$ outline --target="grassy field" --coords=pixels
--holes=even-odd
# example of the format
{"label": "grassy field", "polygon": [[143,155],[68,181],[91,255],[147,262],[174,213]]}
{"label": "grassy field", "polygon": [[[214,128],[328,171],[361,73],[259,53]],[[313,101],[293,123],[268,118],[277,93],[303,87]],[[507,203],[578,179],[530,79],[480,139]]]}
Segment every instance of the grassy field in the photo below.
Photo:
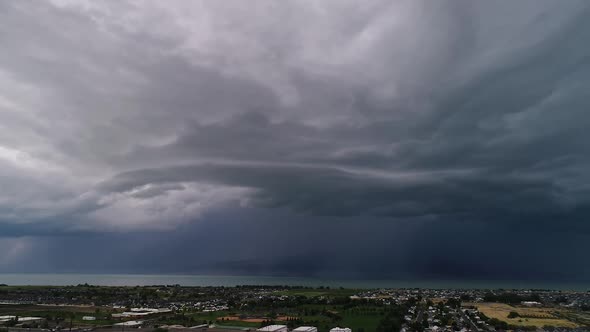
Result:
{"label": "grassy field", "polygon": [[[342,306],[332,305],[304,305],[295,309],[301,313],[315,309],[319,311],[326,310],[336,313],[343,318],[339,320],[334,320],[316,311],[314,314],[302,314],[296,315],[304,322],[300,325],[309,325],[318,327],[319,332],[327,332],[332,328],[338,326],[352,328],[354,332],[362,328],[367,332],[374,332],[380,321],[383,317],[384,309],[381,307],[367,306],[360,309],[351,309],[345,310]],[[224,312],[217,312],[213,313],[195,313],[191,315],[195,321],[204,320],[209,320],[213,321],[220,326],[229,326],[250,327],[257,328],[261,326],[262,322],[255,322],[240,320],[221,320],[222,317],[232,316],[232,313]],[[249,317],[254,317],[256,313],[241,313]],[[275,324],[285,324],[287,323],[276,319]]]}
{"label": "grassy field", "polygon": [[[0,315],[32,316],[41,317],[54,317],[58,316],[63,317],[65,321],[69,324],[70,316],[72,317],[72,323],[77,326],[109,325],[115,322],[111,320],[102,319],[100,318],[108,315],[104,309],[90,306],[56,306],[34,305],[12,305],[0,305]],[[81,318],[84,316],[94,316],[98,319],[94,321],[85,321]],[[100,312],[96,312],[97,308]]]}
{"label": "grassy field", "polygon": [[590,312],[570,311],[562,311],[557,314],[561,317],[563,317],[571,321],[573,321],[583,326],[590,326]]}
{"label": "grassy field", "polygon": [[[472,305],[478,308],[478,310],[490,318],[495,318],[513,325],[520,326],[532,326],[541,327],[548,325],[558,327],[565,327],[572,328],[577,327],[580,325],[561,317],[565,317],[561,313],[562,309],[552,308],[544,308],[513,306],[501,303],[465,303],[466,306]],[[507,317],[511,311],[517,312],[522,317],[510,318]]]}

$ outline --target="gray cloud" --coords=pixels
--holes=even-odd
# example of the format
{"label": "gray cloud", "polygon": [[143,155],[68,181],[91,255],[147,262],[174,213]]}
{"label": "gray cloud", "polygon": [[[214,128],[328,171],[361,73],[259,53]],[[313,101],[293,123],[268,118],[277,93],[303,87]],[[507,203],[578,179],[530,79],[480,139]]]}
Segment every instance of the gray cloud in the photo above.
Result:
{"label": "gray cloud", "polygon": [[[567,236],[588,236],[590,166],[586,88],[590,79],[588,56],[589,10],[586,1],[553,2],[393,1],[258,2],[246,5],[238,2],[132,1],[102,2],[57,0],[48,2],[7,1],[0,4],[0,183],[0,229],[5,241],[23,243],[1,267],[17,266],[19,252],[35,252],[30,237],[43,238],[48,247],[59,237],[91,238],[100,243],[101,236],[126,237],[139,245],[154,233],[174,237],[183,229],[191,229],[193,236],[209,216],[223,214],[229,219],[266,213],[266,217],[299,220],[288,225],[309,236],[303,217],[330,229],[343,220],[349,227],[337,235],[348,238],[362,227],[371,227],[373,236],[381,232],[418,234],[426,221],[431,229],[463,230],[470,240],[485,231],[518,244],[509,234],[534,229],[538,237],[558,243],[560,254],[583,247],[568,246]],[[255,255],[219,254],[225,269],[294,272],[299,268],[323,271],[339,258],[316,247],[308,252],[279,251],[283,257],[270,257],[252,266]],[[392,258],[392,266],[405,266],[412,274],[436,275],[435,269],[454,275],[443,266],[472,266],[480,275],[502,273],[473,263],[475,256],[454,262],[457,249],[428,230],[430,241],[448,250],[422,258],[409,253]],[[362,246],[361,254],[373,257],[412,246],[406,242],[398,247]],[[316,265],[301,267],[307,256],[324,256]],[[273,234],[285,226],[269,224],[262,233]],[[522,255],[531,262],[537,261],[531,251]],[[527,276],[524,270],[512,270],[514,276]],[[373,271],[371,266],[357,266],[355,270]],[[576,266],[564,264],[563,270],[574,271]],[[552,277],[563,277],[568,272],[555,272]],[[182,250],[170,244],[170,253]],[[292,265],[286,257],[299,257]],[[242,221],[254,228],[254,220]]]}

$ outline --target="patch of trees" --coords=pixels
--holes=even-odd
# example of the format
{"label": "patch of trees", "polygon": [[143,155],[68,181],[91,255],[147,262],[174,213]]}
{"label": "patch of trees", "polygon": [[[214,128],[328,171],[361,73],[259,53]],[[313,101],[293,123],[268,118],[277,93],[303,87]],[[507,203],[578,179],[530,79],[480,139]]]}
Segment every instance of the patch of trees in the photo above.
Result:
{"label": "patch of trees", "polygon": [[336,305],[342,305],[351,304],[352,300],[353,301],[350,297],[344,296],[338,296],[331,299],[330,303]]}
{"label": "patch of trees", "polygon": [[519,312],[511,311],[507,316],[507,318],[516,318],[521,316],[517,313]]}
{"label": "patch of trees", "polygon": [[491,292],[487,292],[484,296],[484,302],[496,302],[510,304],[518,304],[524,301],[535,301],[540,302],[541,300],[540,296],[537,294],[526,295],[526,296],[510,292],[506,292],[498,294],[495,294]]}
{"label": "patch of trees", "polygon": [[399,331],[401,328],[405,312],[407,312],[407,308],[400,306],[393,306],[387,310],[386,310],[384,315],[376,329],[376,332],[380,332]]}
{"label": "patch of trees", "polygon": [[460,297],[461,300],[465,302],[468,302],[473,301],[474,297],[469,294],[462,294]]}
{"label": "patch of trees", "polygon": [[460,308],[461,306],[461,299],[457,298],[450,298],[446,301],[446,305],[447,305],[452,308]]}
{"label": "patch of trees", "polygon": [[495,318],[490,318],[487,323],[492,326],[497,330],[508,330],[509,328],[509,324],[505,322]]}

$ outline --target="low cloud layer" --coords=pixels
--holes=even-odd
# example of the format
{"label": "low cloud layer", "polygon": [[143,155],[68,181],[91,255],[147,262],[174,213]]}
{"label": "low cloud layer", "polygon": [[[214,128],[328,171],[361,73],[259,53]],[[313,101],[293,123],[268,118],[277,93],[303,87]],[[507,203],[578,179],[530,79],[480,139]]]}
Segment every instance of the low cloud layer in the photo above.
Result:
{"label": "low cloud layer", "polygon": [[[588,110],[590,7],[585,1],[474,2],[470,1],[259,1],[247,4],[235,1],[131,1],[103,2],[54,0],[49,2],[7,1],[0,4],[0,207],[0,247],[10,248],[10,254],[0,261],[0,270],[19,270],[34,260],[40,270],[77,270],[73,252],[57,263],[64,242],[88,244],[82,253],[101,261],[101,243],[117,239],[129,245],[116,246],[118,261],[99,265],[110,271],[148,271],[135,251],[162,249],[158,272],[205,272],[315,275],[346,274],[350,276],[520,278],[590,278],[590,271],[578,261],[590,238],[590,143]],[[198,263],[182,265],[169,257],[196,251],[193,240],[205,237],[206,230],[230,234],[226,251],[205,240],[209,259],[193,254]],[[266,237],[285,237],[290,233],[310,238],[310,248],[299,249],[289,240],[271,255],[266,246],[244,250]],[[354,242],[356,250],[326,251],[324,244],[328,235]],[[495,257],[489,248],[503,244],[523,251],[505,260]],[[542,268],[543,260],[567,257],[553,272]],[[369,263],[349,265],[352,259],[387,262],[383,271]],[[236,227],[248,236],[230,235]],[[466,246],[473,254],[461,253]]]}

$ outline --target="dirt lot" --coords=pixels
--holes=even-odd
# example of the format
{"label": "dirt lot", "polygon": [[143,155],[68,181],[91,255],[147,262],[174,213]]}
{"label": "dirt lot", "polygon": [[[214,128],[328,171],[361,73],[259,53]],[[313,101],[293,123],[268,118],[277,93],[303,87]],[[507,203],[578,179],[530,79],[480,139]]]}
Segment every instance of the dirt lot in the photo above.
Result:
{"label": "dirt lot", "polygon": [[[555,315],[558,311],[563,309],[551,308],[542,308],[532,307],[512,306],[507,304],[497,303],[465,303],[466,306],[472,305],[477,307],[479,311],[484,313],[487,317],[501,320],[513,325],[542,327],[546,325],[549,325],[557,327],[567,327],[572,328],[579,326],[575,323]],[[511,311],[517,312],[522,317],[512,318],[507,317]]]}

